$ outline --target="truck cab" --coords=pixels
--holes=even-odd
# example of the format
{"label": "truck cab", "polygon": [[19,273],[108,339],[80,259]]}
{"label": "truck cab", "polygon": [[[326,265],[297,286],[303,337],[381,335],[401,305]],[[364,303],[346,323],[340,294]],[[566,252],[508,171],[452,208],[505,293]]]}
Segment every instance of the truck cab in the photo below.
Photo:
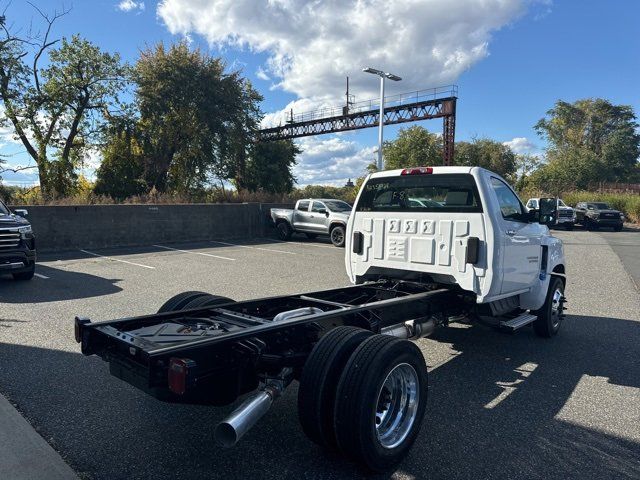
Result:
{"label": "truck cab", "polygon": [[550,273],[565,274],[564,255],[561,241],[551,235],[548,226],[540,222],[539,212],[529,212],[507,182],[497,174],[478,167],[421,167],[374,173],[367,178],[357,198],[347,226],[346,268],[352,282],[359,283],[380,278],[428,281],[453,285],[473,294],[477,303],[489,303],[508,298],[517,301],[518,308],[536,310],[545,302]]}
{"label": "truck cab", "polygon": [[36,254],[35,241],[31,225],[25,218],[28,212],[23,209],[16,209],[13,213],[0,199],[0,274],[11,274],[15,280],[29,280],[33,278],[35,271]]}

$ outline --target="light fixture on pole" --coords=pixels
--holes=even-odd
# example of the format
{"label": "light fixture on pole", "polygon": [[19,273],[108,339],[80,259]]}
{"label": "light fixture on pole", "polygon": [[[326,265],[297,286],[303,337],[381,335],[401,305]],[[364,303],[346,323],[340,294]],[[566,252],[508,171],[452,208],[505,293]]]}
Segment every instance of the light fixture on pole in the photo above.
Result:
{"label": "light fixture on pole", "polygon": [[377,167],[378,170],[383,170],[383,156],[382,152],[383,136],[384,112],[384,84],[385,78],[395,81],[400,81],[401,77],[393,74],[369,67],[363,69],[363,72],[378,75],[380,78],[380,99],[379,122],[378,148]]}

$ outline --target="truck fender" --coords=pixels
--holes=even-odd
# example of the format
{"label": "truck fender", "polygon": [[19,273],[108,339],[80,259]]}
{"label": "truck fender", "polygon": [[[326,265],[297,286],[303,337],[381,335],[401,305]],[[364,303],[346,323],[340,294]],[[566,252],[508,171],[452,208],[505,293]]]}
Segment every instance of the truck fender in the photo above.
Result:
{"label": "truck fender", "polygon": [[566,263],[563,248],[562,241],[555,237],[549,236],[543,238],[542,243],[543,253],[542,253],[540,273],[537,279],[531,287],[529,291],[520,295],[520,305],[522,309],[536,310],[542,307],[545,301],[547,292],[552,275],[561,277],[566,285]]}

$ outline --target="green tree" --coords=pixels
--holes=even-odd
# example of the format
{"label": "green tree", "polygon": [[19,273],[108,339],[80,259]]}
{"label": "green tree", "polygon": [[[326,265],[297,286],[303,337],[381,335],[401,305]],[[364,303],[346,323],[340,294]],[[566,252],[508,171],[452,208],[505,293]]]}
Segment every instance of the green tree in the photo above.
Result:
{"label": "green tree", "polygon": [[262,98],[237,71],[226,73],[224,62],[219,58],[214,58],[198,50],[190,50],[187,44],[183,42],[166,48],[161,44],[143,51],[135,67],[136,103],[140,115],[139,126],[144,162],[144,177],[149,188],[187,193],[204,186],[212,175],[221,179],[234,179],[240,186],[244,185],[248,152],[260,119],[259,102]]}
{"label": "green tree", "polygon": [[[0,125],[12,125],[16,136],[37,165],[42,195],[46,198],[67,194],[76,180],[76,168],[96,139],[97,125],[102,121],[104,112],[117,100],[116,93],[124,84],[126,68],[122,66],[118,55],[102,52],[98,47],[76,35],[69,39],[63,38],[58,47],[53,48],[60,41],[49,38],[55,21],[68,11],[48,15],[34,7],[45,23],[44,34],[36,37],[21,37],[10,31],[3,16],[0,20],[0,96],[4,109],[0,121]],[[43,68],[40,64],[48,54],[48,60]]]}
{"label": "green tree", "polygon": [[516,154],[516,175],[517,179],[514,184],[517,190],[523,190],[527,185],[532,174],[539,169],[542,164],[542,159],[536,155],[524,154]]}
{"label": "green tree", "polygon": [[96,182],[94,190],[95,194],[110,196],[117,199],[124,199],[131,196],[142,194],[147,191],[147,186],[143,178],[144,170],[143,160],[137,128],[136,121],[126,117],[114,117],[105,131],[105,141],[101,149],[102,161],[96,173]]}
{"label": "green tree", "polygon": [[509,181],[514,183],[517,166],[516,154],[509,147],[499,142],[485,138],[480,139],[474,139],[470,142],[462,141],[455,144],[455,156],[454,160],[456,165],[469,166],[477,166],[485,168],[499,174]]}
{"label": "green tree", "polygon": [[615,105],[604,99],[583,99],[572,103],[558,101],[535,126],[538,134],[547,140],[549,146],[546,153],[548,162],[536,176],[535,180],[543,183],[545,178],[552,177],[563,183],[561,188],[587,188],[589,184],[601,181],[634,181],[640,154],[640,135],[637,130],[639,125],[632,107],[625,105]]}
{"label": "green tree", "polygon": [[296,180],[291,171],[296,162],[296,157],[301,151],[292,140],[280,140],[282,141],[263,142],[257,143],[253,149],[246,164],[246,171],[242,183],[236,186],[240,188],[245,188],[251,191],[262,190],[271,193],[290,193]]}
{"label": "green tree", "polygon": [[443,161],[442,154],[443,144],[441,136],[430,132],[421,126],[412,126],[412,127],[400,129],[397,138],[392,141],[388,141],[384,142],[383,147],[384,160],[386,169],[395,169],[422,166],[427,166],[442,165]]}

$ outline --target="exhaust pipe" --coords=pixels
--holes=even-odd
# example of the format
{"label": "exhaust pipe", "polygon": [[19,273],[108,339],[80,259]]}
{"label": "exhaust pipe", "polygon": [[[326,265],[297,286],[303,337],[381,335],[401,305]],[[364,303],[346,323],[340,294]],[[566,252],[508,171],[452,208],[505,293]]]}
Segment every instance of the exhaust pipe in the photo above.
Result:
{"label": "exhaust pipe", "polygon": [[246,433],[256,424],[259,419],[267,413],[276,398],[280,395],[280,390],[270,385],[263,390],[246,400],[223,421],[216,426],[214,434],[215,440],[224,447],[233,447],[240,439]]}
{"label": "exhaust pipe", "polygon": [[419,319],[387,327],[381,329],[381,334],[388,335],[403,339],[416,339],[426,337],[432,334],[436,327],[436,322],[434,316],[427,319]]}

